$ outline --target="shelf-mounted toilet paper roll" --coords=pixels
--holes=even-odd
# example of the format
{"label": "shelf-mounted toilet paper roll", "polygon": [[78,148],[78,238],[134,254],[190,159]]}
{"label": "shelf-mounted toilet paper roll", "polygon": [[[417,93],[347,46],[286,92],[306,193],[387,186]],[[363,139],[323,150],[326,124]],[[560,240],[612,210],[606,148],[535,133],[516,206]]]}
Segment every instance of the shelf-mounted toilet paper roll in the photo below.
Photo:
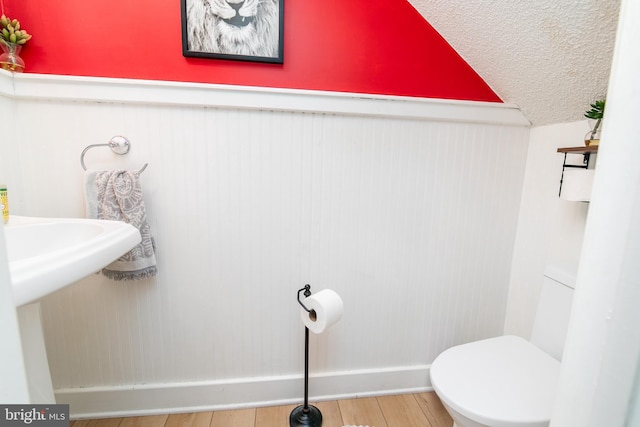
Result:
{"label": "shelf-mounted toilet paper roll", "polygon": [[[302,288],[298,290],[297,299],[301,307],[301,319],[305,326],[305,362],[304,385],[304,404],[295,408],[290,415],[290,427],[298,427],[307,426],[320,427],[322,424],[322,415],[319,409],[308,404],[309,350],[309,332],[310,328],[314,333],[321,333],[340,319],[343,311],[343,304],[341,299],[338,294],[331,290],[327,289],[323,290],[312,296],[309,283]],[[300,298],[301,292],[305,297],[304,303]]]}

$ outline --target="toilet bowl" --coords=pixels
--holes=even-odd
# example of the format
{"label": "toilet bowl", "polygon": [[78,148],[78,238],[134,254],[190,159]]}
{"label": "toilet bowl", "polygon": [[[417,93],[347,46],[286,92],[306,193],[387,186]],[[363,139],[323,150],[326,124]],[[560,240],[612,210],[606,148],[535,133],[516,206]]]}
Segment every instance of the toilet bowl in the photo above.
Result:
{"label": "toilet bowl", "polygon": [[541,427],[548,425],[560,368],[559,362],[526,340],[515,336],[504,336],[471,343],[451,348],[442,353],[431,366],[431,381],[436,392],[456,423],[458,427],[510,427],[514,426]]}
{"label": "toilet bowl", "polygon": [[434,390],[453,419],[455,427],[545,427],[549,425],[560,369],[560,362],[567,330],[576,275],[565,267],[551,266],[545,272],[542,293],[538,304],[531,342],[516,336],[501,336],[451,347],[440,354],[431,365],[430,372],[431,382]]}

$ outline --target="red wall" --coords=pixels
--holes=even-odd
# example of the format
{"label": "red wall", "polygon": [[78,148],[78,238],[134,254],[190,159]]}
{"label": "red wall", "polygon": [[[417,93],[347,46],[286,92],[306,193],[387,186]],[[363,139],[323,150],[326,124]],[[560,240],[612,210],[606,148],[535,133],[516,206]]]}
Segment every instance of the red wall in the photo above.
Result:
{"label": "red wall", "polygon": [[34,36],[23,50],[23,58],[27,64],[26,72],[37,73],[213,83],[365,93],[500,102],[498,97],[406,0],[285,0],[285,20],[284,65],[217,60],[182,57],[180,0],[3,0],[7,16],[19,19],[23,27]]}

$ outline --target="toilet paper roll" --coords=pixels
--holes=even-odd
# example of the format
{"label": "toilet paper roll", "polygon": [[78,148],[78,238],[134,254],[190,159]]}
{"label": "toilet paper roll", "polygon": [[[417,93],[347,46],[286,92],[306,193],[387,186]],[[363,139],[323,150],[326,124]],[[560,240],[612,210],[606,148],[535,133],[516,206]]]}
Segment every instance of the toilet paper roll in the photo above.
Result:
{"label": "toilet paper roll", "polygon": [[306,298],[302,301],[305,306],[312,311],[309,313],[301,307],[300,311],[301,319],[305,326],[312,332],[318,334],[323,332],[341,319],[343,312],[343,302],[339,295],[334,291],[330,289],[324,289]]}

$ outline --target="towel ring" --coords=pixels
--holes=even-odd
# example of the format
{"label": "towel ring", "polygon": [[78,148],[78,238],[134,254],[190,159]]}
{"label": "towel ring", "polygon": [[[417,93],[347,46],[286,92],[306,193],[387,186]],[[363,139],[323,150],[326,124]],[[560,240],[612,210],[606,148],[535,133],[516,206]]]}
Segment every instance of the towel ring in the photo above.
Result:
{"label": "towel ring", "polygon": [[[108,146],[115,154],[123,155],[128,153],[131,145],[129,140],[125,137],[121,136],[114,136],[108,143],[104,144],[93,144],[86,147],[82,152],[80,158],[80,162],[82,167],[86,172],[87,168],[84,162],[84,157],[87,151],[92,148],[97,147]],[[145,170],[149,163],[147,163],[137,172],[141,173]]]}

